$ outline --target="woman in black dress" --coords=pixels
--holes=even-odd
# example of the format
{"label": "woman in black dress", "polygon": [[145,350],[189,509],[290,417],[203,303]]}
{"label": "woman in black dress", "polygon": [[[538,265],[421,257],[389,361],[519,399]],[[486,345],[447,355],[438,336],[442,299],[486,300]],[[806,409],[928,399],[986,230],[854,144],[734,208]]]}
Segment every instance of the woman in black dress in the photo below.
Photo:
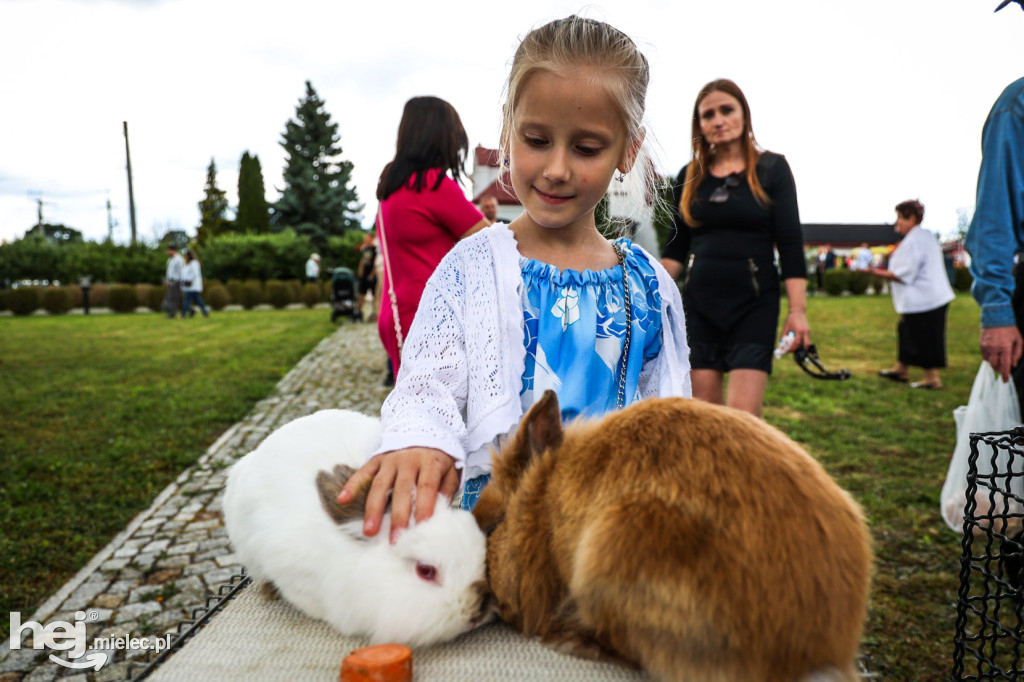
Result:
{"label": "woman in black dress", "polygon": [[[791,350],[810,344],[810,332],[806,314],[806,275],[803,244],[794,179],[784,156],[759,149],[752,130],[749,106],[741,90],[730,80],[720,79],[703,86],[695,103],[692,122],[693,159],[677,177],[675,229],[663,252],[662,263],[675,278],[685,271],[683,300],[691,352],[693,397],[761,415],[764,392],[771,369],[780,309],[780,272],[789,304],[782,334],[794,332]],[[723,395],[724,374],[729,373],[727,400]],[[775,265],[774,251],[779,253],[779,267]]]}

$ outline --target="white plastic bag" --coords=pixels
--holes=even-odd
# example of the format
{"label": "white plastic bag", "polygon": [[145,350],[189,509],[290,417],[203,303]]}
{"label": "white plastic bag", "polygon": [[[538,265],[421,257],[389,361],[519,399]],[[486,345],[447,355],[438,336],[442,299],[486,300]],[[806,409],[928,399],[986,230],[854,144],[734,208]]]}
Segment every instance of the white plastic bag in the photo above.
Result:
{"label": "white plastic bag", "polygon": [[[1012,378],[1004,383],[988,363],[983,361],[974,382],[967,406],[958,406],[953,412],[957,435],[955,447],[940,498],[942,515],[947,525],[959,534],[963,532],[971,433],[1002,432],[1021,425],[1021,413],[1017,395]],[[1010,536],[1020,530],[1021,518],[1003,519],[1007,515],[1024,513],[1024,507],[1017,501],[987,487],[979,487],[976,497],[977,506],[975,518],[996,516],[1004,520],[1002,527],[992,529]],[[993,473],[992,451],[985,447],[979,453],[977,467],[979,475],[989,475]],[[1005,490],[1007,480],[1011,481],[1012,491],[1017,496],[1024,494],[1024,478],[1016,476],[1011,478],[996,478],[997,487]],[[995,473],[1007,473],[1008,453],[1000,448],[996,454]],[[1015,474],[1024,474],[1024,462],[1017,458],[1014,462]]]}

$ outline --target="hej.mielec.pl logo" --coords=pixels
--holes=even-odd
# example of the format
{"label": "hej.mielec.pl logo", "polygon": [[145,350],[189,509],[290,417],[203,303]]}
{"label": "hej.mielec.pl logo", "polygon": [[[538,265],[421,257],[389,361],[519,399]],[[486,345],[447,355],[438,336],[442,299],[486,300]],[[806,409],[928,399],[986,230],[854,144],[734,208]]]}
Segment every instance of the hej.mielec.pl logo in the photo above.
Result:
{"label": "hej.mielec.pl logo", "polygon": [[[159,652],[168,647],[170,642],[170,634],[163,638],[154,637],[148,638],[110,637],[96,638],[90,648],[87,643],[86,620],[95,620],[96,614],[77,611],[74,622],[62,621],[53,621],[45,625],[32,621],[22,623],[20,612],[10,612],[10,647],[12,651],[21,649],[23,636],[30,631],[32,636],[32,648],[37,649],[45,648],[56,651],[67,651],[68,661],[53,654],[49,654],[49,660],[64,667],[75,669],[85,669],[92,668],[98,671],[108,660],[108,654],[105,650],[152,650]],[[82,658],[88,649],[90,652]]]}

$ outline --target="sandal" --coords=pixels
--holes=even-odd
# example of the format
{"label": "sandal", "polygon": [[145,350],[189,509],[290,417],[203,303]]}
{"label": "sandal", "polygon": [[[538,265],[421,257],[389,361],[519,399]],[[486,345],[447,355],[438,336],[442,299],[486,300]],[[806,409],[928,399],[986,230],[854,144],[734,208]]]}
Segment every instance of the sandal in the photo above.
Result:
{"label": "sandal", "polygon": [[938,390],[942,388],[942,384],[938,383],[918,382],[910,383],[909,387],[913,389],[919,389]]}
{"label": "sandal", "polygon": [[905,383],[908,381],[907,375],[893,370],[884,369],[878,371],[878,376],[887,379],[898,382]]}

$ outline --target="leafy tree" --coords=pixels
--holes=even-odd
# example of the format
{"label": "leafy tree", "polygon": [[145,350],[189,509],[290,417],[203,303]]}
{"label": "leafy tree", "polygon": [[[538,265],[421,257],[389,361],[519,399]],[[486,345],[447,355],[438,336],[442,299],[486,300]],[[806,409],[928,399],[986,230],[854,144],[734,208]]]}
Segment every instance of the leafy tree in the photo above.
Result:
{"label": "leafy tree", "polygon": [[212,158],[208,168],[204,199],[198,205],[201,217],[197,232],[197,239],[199,243],[203,243],[212,237],[223,234],[227,231],[228,223],[226,215],[228,206],[225,192],[217,187],[216,180],[217,172],[215,162]]}
{"label": "leafy tree", "polygon": [[238,183],[238,207],[235,221],[236,231],[244,233],[265,234],[270,232],[269,208],[265,198],[265,185],[260,162],[258,156],[251,155],[246,151],[241,158]]}
{"label": "leafy tree", "polygon": [[185,231],[178,229],[171,229],[164,233],[162,237],[158,240],[157,249],[161,252],[166,251],[170,246],[174,246],[179,250],[185,249],[189,246],[191,239]]}
{"label": "leafy tree", "polygon": [[61,244],[79,242],[83,242],[83,235],[79,230],[68,227],[62,224],[55,224],[42,223],[34,226],[26,232],[25,237],[37,236],[41,236],[53,243]]}
{"label": "leafy tree", "polygon": [[297,107],[295,119],[288,121],[280,143],[287,153],[284,174],[285,187],[279,200],[274,206],[273,222],[277,231],[291,226],[299,235],[308,236],[317,248],[324,248],[330,236],[339,236],[348,230],[360,228],[356,215],[363,208],[358,203],[356,190],[349,186],[353,164],[338,158],[342,152],[337,128],[310,82],[306,80],[306,94]]}

